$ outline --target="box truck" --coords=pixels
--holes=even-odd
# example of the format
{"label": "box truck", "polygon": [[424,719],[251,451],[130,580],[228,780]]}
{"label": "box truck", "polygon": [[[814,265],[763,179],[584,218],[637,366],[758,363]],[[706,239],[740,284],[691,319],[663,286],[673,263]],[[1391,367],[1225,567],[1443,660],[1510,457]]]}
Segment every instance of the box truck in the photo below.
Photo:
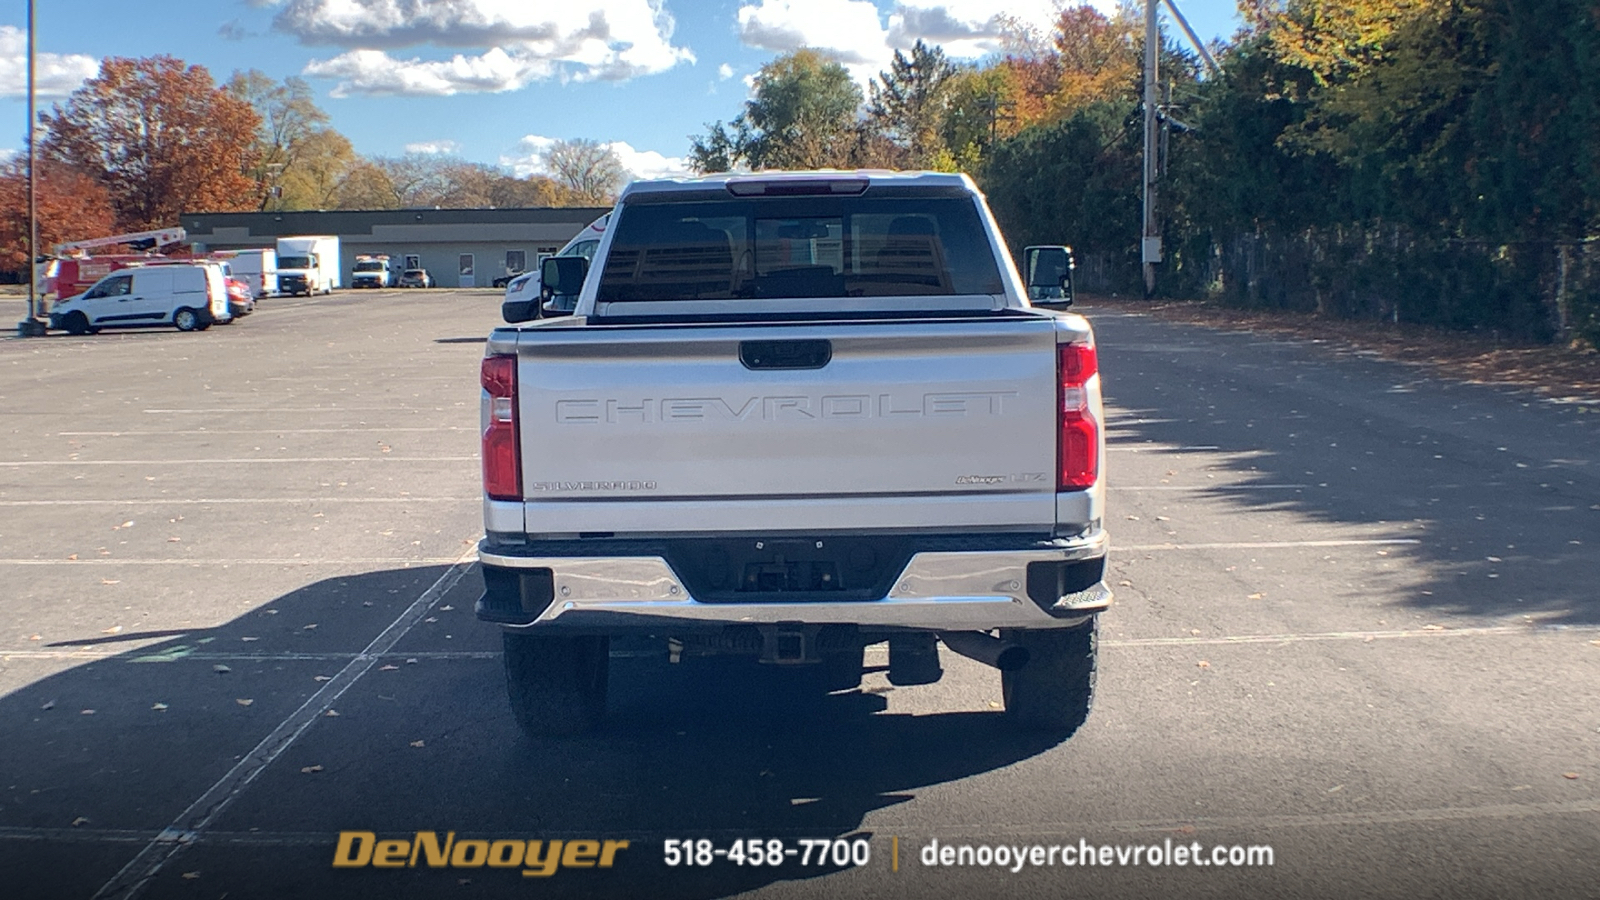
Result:
{"label": "box truck", "polygon": [[294,236],[278,238],[276,250],[278,279],[278,292],[287,295],[303,294],[309,296],[316,293],[330,294],[333,289],[341,286],[341,265],[339,239],[335,236]]}

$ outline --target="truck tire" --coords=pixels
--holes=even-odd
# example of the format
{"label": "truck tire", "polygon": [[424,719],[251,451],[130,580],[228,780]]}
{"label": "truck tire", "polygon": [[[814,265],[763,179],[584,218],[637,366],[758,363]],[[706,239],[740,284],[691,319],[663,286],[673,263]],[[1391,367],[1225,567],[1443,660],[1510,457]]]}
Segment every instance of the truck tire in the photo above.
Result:
{"label": "truck tire", "polygon": [[74,311],[67,316],[63,323],[64,328],[69,334],[77,336],[89,335],[93,332],[86,314],[80,311]]}
{"label": "truck tire", "polygon": [[1097,617],[1091,617],[1087,623],[1068,629],[1038,630],[1002,630],[1000,638],[1020,645],[1030,652],[1027,664],[1015,671],[1001,673],[1005,715],[1025,729],[1059,733],[1063,737],[1070,736],[1084,723],[1091,709],[1096,678]]}
{"label": "truck tire", "polygon": [[178,330],[187,332],[199,330],[202,324],[201,315],[195,310],[187,307],[183,307],[176,310],[173,315],[173,324]]}
{"label": "truck tire", "polygon": [[503,636],[504,661],[510,704],[519,725],[526,734],[535,738],[581,734],[597,728],[605,717],[609,663],[609,636],[547,636],[505,632]]}

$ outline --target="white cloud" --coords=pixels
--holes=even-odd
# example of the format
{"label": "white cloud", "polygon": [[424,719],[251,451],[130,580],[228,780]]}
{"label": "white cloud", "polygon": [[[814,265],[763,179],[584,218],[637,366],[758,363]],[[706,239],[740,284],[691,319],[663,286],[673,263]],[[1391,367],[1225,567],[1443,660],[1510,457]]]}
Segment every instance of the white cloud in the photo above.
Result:
{"label": "white cloud", "polygon": [[[61,54],[38,52],[35,61],[35,91],[37,97],[54,99],[65,97],[81,86],[84,81],[97,75],[100,68],[99,60],[83,54]],[[27,35],[25,30],[12,26],[0,26],[0,97],[27,97]]]}
{"label": "white cloud", "polygon": [[[637,178],[656,178],[691,175],[690,170],[684,158],[667,156],[655,151],[637,150],[625,141],[615,141],[605,145],[616,153],[624,168]],[[536,174],[549,174],[545,162],[545,155],[556,142],[554,138],[537,135],[527,135],[519,141],[516,154],[501,157],[500,164],[510,168],[521,178]]]}
{"label": "white cloud", "polygon": [[456,55],[448,60],[396,59],[378,50],[354,50],[330,59],[311,61],[302,72],[307,76],[335,79],[340,82],[329,92],[334,98],[353,95],[446,96],[464,92],[489,93],[516,90],[535,80],[551,77],[555,68],[548,60],[511,55],[497,46],[478,56]]}
{"label": "white cloud", "polygon": [[617,154],[624,167],[636,177],[643,179],[692,175],[684,158],[680,157],[668,157],[658,152],[649,150],[637,150],[626,142],[616,141],[608,145]]}
{"label": "white cloud", "polygon": [[436,155],[448,156],[454,155],[460,151],[461,145],[455,140],[441,140],[410,143],[404,145],[404,152],[411,154]]}
{"label": "white cloud", "polygon": [[[304,44],[345,48],[347,52],[330,59],[314,61],[304,70],[308,75],[343,78],[335,93],[437,94],[514,90],[534,80],[562,77],[580,81],[621,80],[662,72],[695,59],[691,50],[671,44],[675,23],[659,0],[579,0],[536,4],[518,0],[290,0],[274,20],[274,29],[296,36]],[[388,51],[424,45],[482,52],[457,54],[450,60],[404,59],[391,56]]]}
{"label": "white cloud", "polygon": [[[908,51],[918,39],[940,46],[953,60],[974,59],[1002,50],[1002,24],[1006,16],[1049,34],[1064,0],[899,0],[886,19],[870,0],[755,0],[738,9],[739,37],[747,45],[781,54],[807,46],[841,62],[857,81],[864,83],[888,68],[894,50]],[[1110,16],[1116,12],[1119,0],[1090,0],[1091,5]]]}
{"label": "white cloud", "polygon": [[733,67],[727,63],[723,63],[718,68],[717,72],[719,80],[726,80],[732,77],[734,73]]}
{"label": "white cloud", "polygon": [[747,45],[779,53],[787,53],[805,46],[815,49],[843,64],[858,81],[864,81],[886,66],[892,52],[887,42],[887,33],[877,8],[870,0],[758,0],[757,4],[741,6],[737,14],[740,39]]}

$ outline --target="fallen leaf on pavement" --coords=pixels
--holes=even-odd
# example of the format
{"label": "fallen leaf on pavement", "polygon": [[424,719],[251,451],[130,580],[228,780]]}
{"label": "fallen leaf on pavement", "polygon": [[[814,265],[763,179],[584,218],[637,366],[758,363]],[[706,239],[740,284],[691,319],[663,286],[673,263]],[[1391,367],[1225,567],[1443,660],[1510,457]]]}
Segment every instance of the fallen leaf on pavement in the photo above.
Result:
{"label": "fallen leaf on pavement", "polygon": [[301,772],[304,774],[311,774],[321,772],[324,770],[322,765],[312,765],[310,766],[302,767]]}
{"label": "fallen leaf on pavement", "polygon": [[253,699],[243,698],[239,698],[235,700],[238,705],[247,707],[254,703]]}
{"label": "fallen leaf on pavement", "polygon": [[1576,780],[1580,777],[1579,773],[1575,772],[1567,772],[1563,773],[1563,777],[1570,780]]}
{"label": "fallen leaf on pavement", "polygon": [[247,642],[253,642],[259,640],[259,637],[249,636],[243,636],[240,641]]}
{"label": "fallen leaf on pavement", "polygon": [[166,711],[169,707],[166,703],[157,702],[152,705],[151,709],[157,711]]}
{"label": "fallen leaf on pavement", "polygon": [[182,878],[191,880],[200,878],[200,871],[192,871],[183,873],[182,874]]}
{"label": "fallen leaf on pavement", "polygon": [[446,606],[439,607],[439,611],[450,611],[454,609],[453,605],[444,605]]}
{"label": "fallen leaf on pavement", "polygon": [[213,666],[214,673],[225,674],[232,671],[230,667],[222,664],[217,664]]}
{"label": "fallen leaf on pavement", "polygon": [[422,748],[426,743],[422,740],[418,740],[410,742],[410,746],[416,748]]}
{"label": "fallen leaf on pavement", "polygon": [[102,577],[101,582],[104,585],[115,585],[120,583],[120,580],[106,579]]}
{"label": "fallen leaf on pavement", "polygon": [[331,680],[331,676],[322,675],[314,676],[314,680],[319,682],[323,682]]}
{"label": "fallen leaf on pavement", "polygon": [[80,713],[82,715],[94,715],[97,710],[90,708],[82,709]]}
{"label": "fallen leaf on pavement", "polygon": [[53,709],[55,706],[55,702],[53,699],[46,702],[41,706],[41,710],[45,710],[47,711]]}
{"label": "fallen leaf on pavement", "polygon": [[81,816],[74,819],[71,823],[73,827],[79,827],[90,822],[90,819]]}
{"label": "fallen leaf on pavement", "polygon": [[389,671],[396,670],[400,667],[390,664],[385,665],[380,667],[380,671]]}
{"label": "fallen leaf on pavement", "polygon": [[1265,594],[1259,592],[1248,595],[1248,599],[1263,599]]}
{"label": "fallen leaf on pavement", "polygon": [[1210,668],[1211,664],[1206,660],[1201,660],[1197,662],[1197,667],[1202,668]]}
{"label": "fallen leaf on pavement", "polygon": [[303,630],[314,630],[319,626],[315,623],[308,624],[303,626]]}
{"label": "fallen leaf on pavement", "polygon": [[331,708],[325,712],[325,717],[337,717],[341,714],[336,710]]}
{"label": "fallen leaf on pavement", "polygon": [[1440,631],[1445,630],[1445,626],[1434,624],[1427,624],[1422,626],[1422,630],[1429,631]]}
{"label": "fallen leaf on pavement", "polygon": [[124,628],[120,625],[116,625],[109,628],[102,630],[102,634],[112,634],[112,635],[120,633]]}
{"label": "fallen leaf on pavement", "polygon": [[77,560],[78,556],[75,552],[67,557],[68,560]]}
{"label": "fallen leaf on pavement", "polygon": [[167,538],[167,542],[181,542],[181,538],[176,536]]}
{"label": "fallen leaf on pavement", "polygon": [[39,634],[32,634],[27,640],[34,641],[41,641],[43,637]]}
{"label": "fallen leaf on pavement", "polygon": [[409,665],[414,665],[419,663],[419,660],[416,658],[408,658],[404,661]]}

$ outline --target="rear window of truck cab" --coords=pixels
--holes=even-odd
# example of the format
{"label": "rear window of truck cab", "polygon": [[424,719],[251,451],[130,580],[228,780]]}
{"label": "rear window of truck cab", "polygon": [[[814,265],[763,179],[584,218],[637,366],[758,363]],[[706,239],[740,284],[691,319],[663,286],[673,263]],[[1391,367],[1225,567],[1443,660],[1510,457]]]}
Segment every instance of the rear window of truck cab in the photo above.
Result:
{"label": "rear window of truck cab", "polygon": [[1001,276],[974,201],[969,197],[801,197],[656,202],[627,206],[614,223],[616,229],[598,287],[598,302],[966,295],[1003,294]]}

